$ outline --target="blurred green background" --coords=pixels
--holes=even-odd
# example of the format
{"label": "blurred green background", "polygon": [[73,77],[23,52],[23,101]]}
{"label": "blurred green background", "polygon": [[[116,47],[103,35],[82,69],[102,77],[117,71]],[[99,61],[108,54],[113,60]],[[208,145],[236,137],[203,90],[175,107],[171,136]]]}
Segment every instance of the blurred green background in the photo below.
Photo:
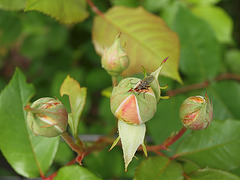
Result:
{"label": "blurred green background", "polygon": [[[82,87],[87,87],[87,99],[79,129],[80,134],[110,135],[116,133],[116,122],[110,110],[109,98],[102,96],[101,93],[104,89],[111,86],[111,78],[104,69],[101,68],[101,57],[96,54],[92,41],[91,32],[95,14],[88,8],[90,15],[85,21],[72,25],[65,25],[61,24],[51,17],[36,11],[23,12],[23,10],[17,11],[9,11],[2,9],[0,5],[0,90],[4,88],[12,77],[16,67],[19,67],[26,76],[28,82],[34,84],[36,90],[36,94],[32,100],[33,101],[41,97],[57,97],[69,108],[68,97],[60,97],[59,90],[61,84],[68,74],[79,82]],[[158,106],[158,110],[153,119],[148,124],[148,143],[159,144],[170,135],[173,130],[177,130],[182,126],[178,121],[178,109],[183,101],[187,96],[199,94],[203,95],[206,90],[197,90],[181,95],[176,96],[166,101],[162,101]],[[222,49],[221,56],[225,63],[221,64],[221,72],[240,73],[240,53],[239,49],[240,45],[240,14],[239,10],[240,4],[240,0],[223,0],[216,2],[215,6],[223,8],[230,17],[233,23],[232,36],[228,37],[219,43]],[[130,166],[128,174],[124,174],[123,162],[120,148],[113,149],[112,153],[107,154],[107,148],[102,151],[91,154],[84,159],[84,164],[97,174],[106,178],[123,176],[126,178],[133,177],[134,167],[141,162],[141,153],[138,161],[133,161]],[[131,7],[143,6],[149,11],[167,19],[171,18],[165,10],[170,8],[174,1],[168,0],[157,1],[151,0],[128,0],[96,1],[93,2],[100,10],[104,12],[114,5],[121,5]],[[52,169],[49,174],[72,159],[75,156],[65,143],[61,143],[60,148]],[[14,174],[11,168],[2,155],[0,161],[0,175]],[[167,83],[170,87],[162,93],[166,94],[168,90],[174,89],[181,86],[181,85],[165,77],[161,77],[160,82],[164,87]],[[186,77],[183,70],[180,67],[180,73],[185,84],[193,84],[194,81]],[[193,11],[201,17],[204,13],[200,6]],[[194,1],[188,0],[186,3],[189,9],[194,8]],[[225,116],[215,115],[219,119],[225,119]],[[162,136],[159,138],[159,131],[164,131]],[[160,118],[166,121],[156,121]],[[194,25],[190,28],[195,29]]]}

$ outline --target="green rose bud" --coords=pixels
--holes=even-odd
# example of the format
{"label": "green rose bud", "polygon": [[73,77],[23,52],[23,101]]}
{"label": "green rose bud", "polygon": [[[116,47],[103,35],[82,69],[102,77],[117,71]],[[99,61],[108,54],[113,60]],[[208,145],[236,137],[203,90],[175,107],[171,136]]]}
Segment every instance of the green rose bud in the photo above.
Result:
{"label": "green rose bud", "polygon": [[180,108],[180,117],[182,122],[185,127],[194,130],[200,130],[204,129],[208,127],[212,120],[213,114],[213,107],[212,103],[209,99],[207,95],[208,94],[205,94],[205,98],[200,96],[193,96],[186,99],[182,104]]}
{"label": "green rose bud", "polygon": [[121,74],[129,65],[129,60],[125,51],[121,46],[120,39],[120,33],[115,39],[114,43],[113,44],[109,49],[105,49],[101,60],[102,66],[111,76],[117,76]]}
{"label": "green rose bud", "polygon": [[141,79],[135,78],[125,78],[113,89],[110,101],[111,106],[111,110],[112,112],[118,119],[130,124],[135,124],[139,125],[146,122],[152,118],[156,112],[157,104],[155,95],[151,87],[149,87],[143,86]]}
{"label": "green rose bud", "polygon": [[45,97],[46,98],[41,98],[34,102],[31,106],[27,105],[24,109],[24,110],[28,111],[27,120],[28,125],[35,135],[38,135],[48,137],[55,137],[66,131],[68,120],[68,114],[66,109],[62,103],[58,100],[53,98]]}

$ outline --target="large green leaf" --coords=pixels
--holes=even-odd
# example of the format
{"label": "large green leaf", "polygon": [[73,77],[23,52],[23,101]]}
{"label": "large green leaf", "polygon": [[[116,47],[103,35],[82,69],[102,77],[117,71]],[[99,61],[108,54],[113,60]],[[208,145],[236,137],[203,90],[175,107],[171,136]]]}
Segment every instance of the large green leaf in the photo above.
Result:
{"label": "large green leaf", "polygon": [[60,91],[61,96],[66,95],[70,96],[69,97],[71,108],[71,114],[68,122],[71,128],[74,135],[75,136],[79,135],[78,134],[78,128],[80,117],[82,113],[86,101],[86,97],[87,89],[85,88],[81,88],[78,82],[72,78],[68,75],[62,84]]}
{"label": "large green leaf", "polygon": [[84,20],[88,17],[88,13],[86,10],[86,1],[84,0],[67,0],[69,1],[61,0],[50,0],[52,1],[46,0],[27,0],[25,11],[36,10],[42,12],[51,16],[63,23],[68,24],[80,22]]}
{"label": "large green leaf", "polygon": [[207,89],[208,94],[211,99],[213,103],[214,118],[223,120],[227,118],[229,118],[240,119],[240,113],[239,109],[240,105],[240,84],[236,82],[232,81],[222,81],[220,82],[211,84]]}
{"label": "large green leaf", "polygon": [[172,161],[166,157],[156,156],[158,157],[150,157],[146,160],[142,161],[142,162],[137,168],[135,173],[134,180],[143,180],[150,179],[159,180],[163,179],[168,180],[174,179],[175,180],[182,180],[184,179],[182,175],[183,172],[180,164],[174,161]]}
{"label": "large green leaf", "polygon": [[211,180],[215,179],[222,180],[240,180],[240,177],[238,176],[225,171],[213,169],[200,169],[202,170],[194,171],[196,172],[190,174],[188,177],[192,180]]}
{"label": "large green leaf", "polygon": [[228,43],[232,42],[232,38],[231,36],[233,28],[233,23],[231,18],[222,8],[214,6],[198,6],[192,9],[195,14],[203,19],[210,24],[214,31],[216,35],[218,40],[221,42]]}
{"label": "large green leaf", "polygon": [[26,0],[1,0],[0,3],[0,9],[11,10],[21,10],[25,8]]}
{"label": "large green leaf", "polygon": [[220,47],[217,41],[214,33],[210,26],[203,20],[195,16],[186,8],[180,5],[176,14],[173,24],[173,28],[178,34],[180,38],[181,46],[180,69],[183,73],[196,82],[197,81],[201,81],[215,77],[219,71],[221,57],[220,56]]}
{"label": "large green leaf", "polygon": [[51,164],[58,148],[59,138],[51,138],[37,137],[31,132],[26,123],[26,112],[22,109],[28,102],[34,93],[34,87],[26,82],[24,75],[17,69],[11,81],[2,92],[0,98],[0,140],[0,147],[3,154],[9,163],[18,174],[28,177],[38,177],[40,172],[45,173]]}
{"label": "large green leaf", "polygon": [[88,180],[99,180],[101,179],[89,171],[85,168],[81,166],[77,165],[73,165],[71,166],[67,166],[62,168],[58,171],[57,176],[53,179],[56,180]]}
{"label": "large green leaf", "polygon": [[239,131],[240,127],[240,121],[232,120],[227,120],[223,122],[221,121],[214,120],[211,124],[206,130],[198,131],[193,132],[190,136],[186,137],[180,144],[177,150],[176,154],[180,156],[179,159],[184,159],[191,160],[203,168],[206,167],[228,170],[233,169],[240,166],[240,158],[239,154],[240,144],[240,135]]}
{"label": "large green leaf", "polygon": [[160,65],[163,59],[169,56],[167,63],[164,66],[161,72],[161,74],[168,76],[180,82],[182,82],[178,72],[179,52],[179,40],[176,34],[167,27],[165,23],[161,18],[150,13],[141,8],[142,7],[136,8],[116,7],[118,6],[112,8],[103,16],[95,18],[93,28],[92,36],[96,51],[100,54],[104,53],[103,52],[103,48],[108,48],[112,44],[114,39],[119,32],[122,32],[121,39],[123,43],[124,41],[126,51],[130,59],[130,64],[126,71],[123,72],[123,75],[131,75],[137,73],[142,73],[142,65],[150,72],[156,70]]}

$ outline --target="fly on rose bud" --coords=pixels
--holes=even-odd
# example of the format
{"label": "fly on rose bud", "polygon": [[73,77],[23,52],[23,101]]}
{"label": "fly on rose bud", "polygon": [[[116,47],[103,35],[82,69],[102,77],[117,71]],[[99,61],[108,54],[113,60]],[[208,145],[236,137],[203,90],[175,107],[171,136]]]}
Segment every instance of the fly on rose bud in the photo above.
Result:
{"label": "fly on rose bud", "polygon": [[127,92],[130,92],[134,90],[136,92],[138,92],[138,96],[141,92],[144,92],[145,93],[149,91],[150,84],[155,80],[155,77],[151,75],[144,78],[144,79],[138,82],[136,87],[133,89],[131,89]]}

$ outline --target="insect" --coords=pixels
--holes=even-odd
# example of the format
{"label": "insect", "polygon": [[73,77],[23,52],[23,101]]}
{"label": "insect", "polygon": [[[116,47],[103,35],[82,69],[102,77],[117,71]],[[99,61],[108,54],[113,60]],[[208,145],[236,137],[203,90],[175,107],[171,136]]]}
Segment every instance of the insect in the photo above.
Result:
{"label": "insect", "polygon": [[138,95],[142,92],[146,93],[147,91],[148,93],[150,85],[155,79],[156,78],[152,75],[145,77],[143,80],[139,81],[137,85],[134,89],[130,89],[128,92],[135,90],[133,91],[138,92]]}

